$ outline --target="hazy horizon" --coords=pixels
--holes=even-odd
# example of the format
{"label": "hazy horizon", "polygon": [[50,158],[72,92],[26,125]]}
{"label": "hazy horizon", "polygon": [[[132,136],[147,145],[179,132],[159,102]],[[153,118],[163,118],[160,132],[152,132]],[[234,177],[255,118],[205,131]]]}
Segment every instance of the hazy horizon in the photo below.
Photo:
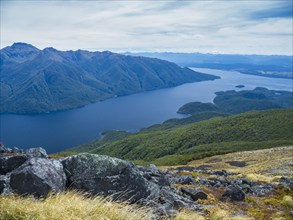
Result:
{"label": "hazy horizon", "polygon": [[24,42],[35,46],[40,49],[51,47],[64,51],[81,49],[91,51],[134,52],[168,52],[226,54],[257,55],[293,55],[293,46],[292,1],[288,0],[266,1],[261,0],[251,1],[178,1],[171,1],[32,1],[1,1],[1,48],[11,45],[15,42]]}
{"label": "hazy horizon", "polygon": [[82,49],[70,50],[72,49],[63,50],[53,47],[49,46],[41,48],[35,46],[35,45],[25,42],[14,42],[13,44],[2,47],[0,49],[4,49],[5,47],[9,47],[16,43],[27,44],[35,47],[38,49],[43,50],[47,48],[53,48],[59,51],[64,52],[69,51],[73,51],[82,50],[90,52],[107,52],[107,51],[120,54],[125,54],[129,53],[136,54],[144,54],[142,53],[149,54],[154,54],[158,53],[158,54],[162,53],[177,54],[204,54],[209,55],[207,54],[216,55],[226,55],[253,56],[293,56],[293,54],[289,55],[269,54],[239,54],[233,53],[235,54],[229,53],[211,53],[205,52],[207,53],[195,51],[196,52],[183,52],[177,51],[179,52],[166,51],[162,51],[158,52],[154,51],[120,51],[102,50],[92,50]]}

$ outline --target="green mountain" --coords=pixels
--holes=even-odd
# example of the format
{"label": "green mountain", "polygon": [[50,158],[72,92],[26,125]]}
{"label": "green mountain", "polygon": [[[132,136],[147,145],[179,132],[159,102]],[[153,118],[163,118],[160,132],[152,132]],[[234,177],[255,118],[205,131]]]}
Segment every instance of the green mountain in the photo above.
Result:
{"label": "green mountain", "polygon": [[[181,119],[170,119],[161,124],[156,125],[143,129],[139,132],[134,134],[123,131],[111,131],[105,132],[100,140],[85,144],[70,150],[77,152],[88,151],[93,153],[104,154],[130,160],[136,161],[139,163],[155,163],[161,165],[182,164],[194,159],[231,152],[247,150],[252,150],[264,148],[275,147],[285,144],[293,144],[293,105],[292,92],[269,90],[265,88],[257,88],[253,90],[217,92],[213,103],[204,103],[196,102],[188,103],[180,108],[178,112],[184,114],[189,114],[189,117]],[[254,110],[267,110],[274,109],[269,111],[251,111]]]}
{"label": "green mountain", "polygon": [[234,114],[241,113],[253,110],[264,110],[278,108],[293,108],[293,93],[289,91],[282,91],[270,90],[260,87],[258,87],[253,90],[249,90],[237,91],[233,90],[229,91],[216,92],[216,96],[213,101],[213,103],[206,103],[194,102],[188,103],[182,106],[177,112],[183,114],[188,114],[192,115],[204,112],[219,112],[229,114]]}
{"label": "green mountain", "polygon": [[121,96],[158,89],[176,86],[184,83],[218,79],[218,77],[193,71],[187,68],[182,68],[173,63],[153,58],[127,56],[113,53],[107,51],[103,52],[91,52],[82,50],[72,51],[59,51],[53,48],[47,48],[40,50],[31,45],[23,43],[16,43],[11,46],[1,49],[0,60],[1,69],[0,86],[0,96],[1,100],[0,113],[8,113],[31,114],[70,109],[83,106],[87,104],[107,99],[112,97]]}
{"label": "green mountain", "polygon": [[166,129],[201,121],[209,119],[215,117],[224,117],[235,114],[242,113],[249,111],[256,110],[263,110],[283,108],[293,108],[293,92],[287,91],[280,91],[270,90],[260,87],[258,87],[253,90],[248,90],[238,91],[233,90],[229,91],[216,92],[216,96],[213,101],[213,103],[208,103],[194,102],[188,103],[179,108],[178,113],[182,114],[189,115],[189,117],[180,119],[170,119],[166,121],[161,124],[157,124],[141,130],[145,131],[150,130],[155,130]]}
{"label": "green mountain", "polygon": [[87,151],[99,154],[104,154],[130,160],[136,161],[140,163],[151,162],[160,165],[183,164],[191,160],[202,158],[208,156],[232,152],[248,150],[252,150],[279,146],[285,144],[293,144],[293,109],[276,109],[264,111],[254,111],[226,117],[216,117],[211,119],[167,129],[151,130],[143,131],[120,138],[104,143],[88,146]]}

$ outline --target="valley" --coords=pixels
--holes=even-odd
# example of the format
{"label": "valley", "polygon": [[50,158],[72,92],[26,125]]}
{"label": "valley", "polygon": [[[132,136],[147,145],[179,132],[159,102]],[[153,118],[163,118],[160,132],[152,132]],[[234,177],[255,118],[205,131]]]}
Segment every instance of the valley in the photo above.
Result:
{"label": "valley", "polygon": [[[4,146],[27,148],[34,146],[42,146],[50,153],[61,151],[99,138],[100,134],[108,130],[124,130],[130,132],[136,132],[140,130],[165,121],[172,118],[185,118],[186,115],[176,113],[180,107],[189,102],[212,102],[216,95],[215,93],[221,91],[234,90],[238,91],[245,90],[252,90],[256,87],[264,87],[273,90],[277,90],[292,91],[292,81],[287,79],[279,79],[240,74],[236,72],[206,69],[194,69],[195,71],[217,76],[222,78],[211,81],[205,81],[193,83],[189,83],[175,87],[147,92],[121,97],[110,99],[80,108],[66,111],[35,115],[0,114],[0,140],[6,145]],[[240,89],[235,86],[241,84],[246,86]],[[208,115],[203,117],[209,118],[211,116]],[[188,121],[193,118],[187,118]]]}

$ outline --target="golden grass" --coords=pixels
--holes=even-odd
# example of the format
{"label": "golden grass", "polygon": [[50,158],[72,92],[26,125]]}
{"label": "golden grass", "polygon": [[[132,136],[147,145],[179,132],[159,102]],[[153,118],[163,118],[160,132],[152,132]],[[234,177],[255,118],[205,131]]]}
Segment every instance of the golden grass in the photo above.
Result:
{"label": "golden grass", "polygon": [[110,200],[101,197],[89,198],[80,193],[71,191],[68,192],[50,196],[44,200],[36,200],[31,197],[9,196],[0,196],[0,219],[3,220],[68,220],[66,219],[75,220],[147,220],[152,219],[149,210],[140,208],[123,203],[116,203]]}
{"label": "golden grass", "polygon": [[213,220],[254,220],[254,218],[247,216],[235,216],[231,215],[231,213],[229,211],[221,209],[216,209],[212,210],[210,214],[210,218],[208,219]]}
{"label": "golden grass", "polygon": [[292,196],[287,195],[285,196],[284,196],[282,200],[282,204],[289,207],[293,207],[293,200]]}
{"label": "golden grass", "polygon": [[173,219],[171,220],[204,220],[207,219],[203,216],[197,213],[189,211],[183,210]]}
{"label": "golden grass", "polygon": [[[244,177],[252,181],[269,182],[279,183],[278,182],[281,176],[293,177],[293,173],[292,169],[293,163],[293,146],[292,146],[269,149],[240,152],[214,156],[190,162],[188,165],[194,167],[205,165],[210,165],[209,170],[228,170],[226,171],[237,173],[237,175],[230,176],[229,179]],[[208,215],[204,218],[211,220],[260,220],[264,219],[281,220],[285,220],[290,219],[288,212],[293,206],[293,198],[292,190],[284,189],[277,190],[274,194],[261,197],[247,196],[244,202],[239,203],[227,202],[228,201],[223,202],[220,198],[223,192],[221,189],[216,190],[202,186],[203,190],[208,194],[208,200],[201,201],[197,201],[198,203],[211,206],[212,208],[208,210]],[[246,163],[246,166],[242,167],[231,166],[228,162],[230,161],[242,161]],[[203,176],[208,178],[210,177],[198,172],[186,172],[186,174],[192,175],[197,179]],[[235,213],[240,211],[244,211],[245,215],[235,216]],[[173,167],[163,167],[166,169],[179,167],[174,165]]]}
{"label": "golden grass", "polygon": [[258,174],[252,173],[248,173],[245,175],[239,175],[239,177],[246,177],[248,180],[253,181],[269,182],[269,183],[273,182],[277,182],[281,177],[282,176],[271,176]]}
{"label": "golden grass", "polygon": [[[141,220],[152,219],[150,210],[131,205],[124,203],[119,203],[100,197],[92,198],[80,193],[71,191],[56,195],[52,195],[44,200],[35,200],[31,197],[7,196],[0,196],[0,220],[97,220]],[[247,196],[244,203],[238,203],[224,202],[219,199],[223,191],[202,187],[204,191],[208,194],[208,200],[198,200],[197,203],[208,205],[213,208],[206,210],[208,213],[205,217],[200,214],[183,210],[175,217],[169,218],[172,220],[243,220],[264,219],[283,220],[290,218],[288,212],[293,206],[293,198],[292,190],[278,189],[275,194],[265,197],[259,197]],[[207,158],[195,161],[189,163],[190,166],[210,165],[212,170],[220,170],[224,169],[230,172],[240,173],[230,178],[245,177],[253,181],[276,182],[282,176],[292,177],[293,146],[270,149],[234,153]],[[234,167],[225,162],[229,161],[245,161],[248,166],[242,167]],[[247,216],[234,216],[239,210],[244,210]],[[195,172],[187,174],[192,174],[196,179],[203,175]],[[57,157],[61,155],[53,155],[53,157]],[[177,185],[178,189],[183,186]]]}
{"label": "golden grass", "polygon": [[[287,147],[283,147],[268,149],[252,151],[239,152],[223,155],[210,157],[199,160],[192,161],[188,165],[196,167],[202,165],[207,165],[211,166],[210,170],[220,170],[224,169],[230,172],[240,173],[244,177],[246,177],[254,181],[258,181],[273,182],[278,181],[279,177],[284,176],[292,177],[293,175],[292,167],[293,163],[293,146],[289,146]],[[238,167],[232,166],[226,162],[230,161],[244,161],[247,165],[244,167]]]}

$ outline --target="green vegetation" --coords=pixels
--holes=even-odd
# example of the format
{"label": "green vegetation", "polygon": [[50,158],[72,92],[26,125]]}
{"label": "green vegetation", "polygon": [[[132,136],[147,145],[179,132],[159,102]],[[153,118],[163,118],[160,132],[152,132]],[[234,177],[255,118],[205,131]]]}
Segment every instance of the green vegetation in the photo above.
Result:
{"label": "green vegetation", "polygon": [[269,90],[265,88],[258,87],[253,90],[246,90],[237,92],[233,90],[224,92],[216,92],[217,95],[214,100],[215,105],[222,111],[227,113],[234,114],[245,112],[253,110],[264,110],[276,108],[293,108],[293,93],[288,91],[281,91]]}
{"label": "green vegetation", "polygon": [[[102,135],[101,138],[95,141],[85,144],[75,147],[70,149],[70,152],[78,152],[91,151],[89,150],[96,148],[94,147],[100,146],[107,143],[107,142],[111,142],[115,141],[120,140],[127,137],[128,136],[132,134],[125,131],[117,131],[109,130],[111,131],[106,131],[101,134]],[[67,152],[62,152],[57,154],[62,155],[62,153],[68,154]]]}
{"label": "green vegetation", "polygon": [[134,134],[129,135],[122,139],[105,143],[90,150],[91,153],[104,154],[130,160],[141,162],[150,162],[161,165],[167,165],[182,164],[191,160],[203,158],[209,156],[239,151],[260,149],[274,147],[291,144],[293,143],[293,136],[292,132],[293,126],[293,114],[292,109],[281,109],[279,110],[257,111],[244,113],[223,118],[218,117],[199,122],[167,129],[151,130],[147,130]]}
{"label": "green vegetation", "polygon": [[286,189],[282,188],[284,189],[279,189],[271,195],[268,197],[266,197],[246,196],[245,200],[248,204],[248,206],[244,208],[246,212],[255,219],[259,220],[264,219],[290,219],[289,211],[291,206],[293,206],[292,193],[293,193],[292,189]]}
{"label": "green vegetation", "polygon": [[253,90],[246,90],[237,92],[233,90],[224,92],[216,92],[217,95],[212,103],[208,103],[194,102],[188,103],[179,108],[178,113],[183,114],[190,115],[189,117],[181,119],[170,119],[166,121],[161,124],[154,125],[147,128],[142,129],[142,131],[152,131],[172,128],[205,120],[215,117],[225,117],[234,114],[241,113],[253,110],[264,110],[276,108],[293,108],[293,93],[286,91],[279,91],[269,90],[265,88],[258,87]]}
{"label": "green vegetation", "polygon": [[141,129],[141,131],[152,131],[166,129],[178,127],[178,126],[185,125],[201,121],[210,119],[216,117],[225,117],[229,115],[230,114],[218,112],[198,112],[200,113],[195,113],[189,117],[180,119],[170,119],[166,121],[161,124],[158,124],[151,126],[150,127]]}
{"label": "green vegetation", "polygon": [[253,90],[248,90],[238,91],[238,92],[234,90],[222,92],[216,92],[217,96],[214,98],[213,103],[206,103],[194,102],[188,103],[182,106],[178,111],[178,113],[186,114],[190,114],[192,115],[205,112],[214,112],[230,114],[236,114],[245,112],[253,110],[264,110],[278,108],[293,108],[293,93],[288,91],[280,91],[270,90],[260,87],[258,87]]}
{"label": "green vegetation", "polygon": [[184,114],[190,114],[192,115],[197,113],[208,112],[216,112],[221,110],[218,107],[212,103],[206,103],[196,102],[193,102],[186,104],[179,108],[179,111],[178,109],[177,113]]}
{"label": "green vegetation", "polygon": [[123,96],[136,93],[164,88],[173,87],[184,83],[201,81],[206,80],[213,80],[219,77],[193,71],[187,68],[182,68],[175,64],[167,61],[149,58],[128,56],[112,53],[108,51],[102,52],[92,52],[80,50],[74,51],[59,51],[53,48],[47,48],[40,50],[31,45],[23,43],[16,43],[11,46],[1,49],[0,60],[1,67],[0,96],[1,101],[0,110],[1,113],[33,114],[70,109],[118,96]]}
{"label": "green vegetation", "polygon": [[[154,163],[158,165],[171,165],[184,164],[189,161],[206,157],[234,152],[269,148],[293,144],[293,139],[292,92],[270,90],[263,88],[257,88],[251,91],[234,91],[218,92],[213,105],[213,103],[206,103],[194,102],[186,104],[179,109],[177,113],[188,114],[192,116],[181,119],[170,119],[161,124],[156,125],[143,129],[139,132],[134,134],[121,131],[110,131],[105,133],[102,139],[70,149],[70,151],[79,152],[86,151],[99,154],[104,154],[121,158],[131,160],[138,164]],[[270,111],[248,112],[246,111],[271,109],[276,108]],[[243,114],[234,115],[243,112],[247,112]],[[290,108],[282,110],[280,108]]]}

